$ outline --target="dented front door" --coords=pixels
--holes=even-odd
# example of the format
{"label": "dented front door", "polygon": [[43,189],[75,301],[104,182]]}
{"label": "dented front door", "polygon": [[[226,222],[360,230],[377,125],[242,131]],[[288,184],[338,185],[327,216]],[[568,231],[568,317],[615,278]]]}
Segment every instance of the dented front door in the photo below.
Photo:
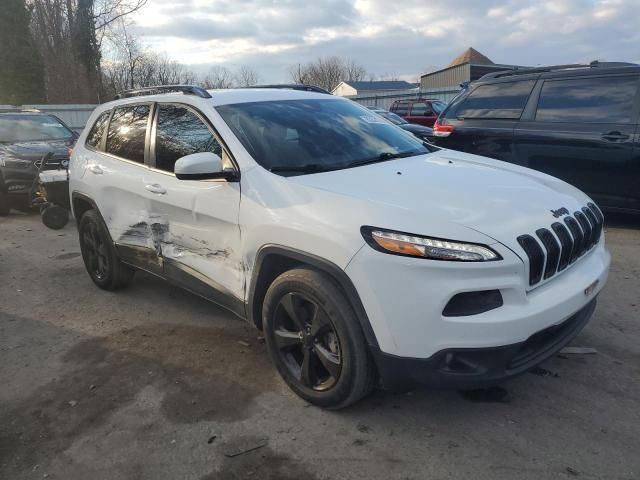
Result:
{"label": "dented front door", "polygon": [[239,183],[216,180],[178,180],[174,175],[150,169],[145,176],[144,187],[146,196],[150,201],[149,219],[151,242],[158,259],[163,265],[164,274],[184,287],[227,306],[227,302],[242,301],[243,296],[244,274],[239,248],[240,244],[240,233],[238,222],[240,195]]}

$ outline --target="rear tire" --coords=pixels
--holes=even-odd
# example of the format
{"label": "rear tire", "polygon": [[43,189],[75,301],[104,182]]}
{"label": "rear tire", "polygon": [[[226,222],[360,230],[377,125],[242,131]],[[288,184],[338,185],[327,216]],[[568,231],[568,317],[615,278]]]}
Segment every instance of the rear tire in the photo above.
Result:
{"label": "rear tire", "polygon": [[96,210],[89,210],[83,214],[79,224],[79,237],[82,256],[85,266],[93,282],[100,288],[106,290],[115,290],[125,287],[131,280],[135,272],[133,268],[120,261],[104,221]]}
{"label": "rear tire", "polygon": [[357,402],[373,390],[375,382],[375,370],[361,327],[349,302],[337,285],[328,275],[308,268],[297,268],[281,274],[270,286],[265,297],[263,309],[264,336],[272,359],[281,376],[295,393],[312,404],[329,409],[340,409]]}

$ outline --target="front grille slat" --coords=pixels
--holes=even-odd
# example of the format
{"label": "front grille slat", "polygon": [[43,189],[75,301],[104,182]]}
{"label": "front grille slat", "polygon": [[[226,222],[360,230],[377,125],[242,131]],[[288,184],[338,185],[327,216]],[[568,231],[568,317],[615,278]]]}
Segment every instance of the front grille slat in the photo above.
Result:
{"label": "front grille slat", "polygon": [[556,221],[548,228],[540,228],[535,231],[537,238],[528,234],[524,234],[517,237],[517,241],[524,251],[529,262],[529,284],[533,286],[552,277],[557,273],[562,271],[594,247],[599,242],[604,226],[604,217],[598,207],[593,202],[577,211],[564,217],[564,222]]}
{"label": "front grille slat", "polygon": [[561,251],[560,245],[551,232],[547,228],[537,229],[536,234],[542,243],[546,251],[546,263],[544,273],[544,279],[548,279],[556,273]]}
{"label": "front grille slat", "polygon": [[573,237],[574,243],[574,248],[570,259],[570,263],[576,262],[577,258],[581,256],[583,252],[583,246],[584,236],[580,227],[577,221],[572,217],[565,217],[564,221],[571,233]]}
{"label": "front grille slat", "polygon": [[592,226],[591,225],[583,213],[579,211],[574,212],[574,216],[578,221],[582,230],[584,235],[583,244],[583,255],[591,246],[591,239],[593,232]]}
{"label": "front grille slat", "polygon": [[530,235],[521,235],[516,239],[526,253],[529,260],[529,285],[536,285],[542,278],[545,261],[545,255],[539,243]]}
{"label": "front grille slat", "polygon": [[551,227],[560,241],[562,250],[561,253],[558,266],[557,271],[563,271],[569,264],[574,246],[573,238],[565,226],[559,222],[555,222]]}
{"label": "front grille slat", "polygon": [[598,242],[599,236],[599,230],[597,220],[595,216],[589,208],[583,206],[582,211],[583,213],[591,225],[592,231],[590,238],[589,247],[590,248]]}

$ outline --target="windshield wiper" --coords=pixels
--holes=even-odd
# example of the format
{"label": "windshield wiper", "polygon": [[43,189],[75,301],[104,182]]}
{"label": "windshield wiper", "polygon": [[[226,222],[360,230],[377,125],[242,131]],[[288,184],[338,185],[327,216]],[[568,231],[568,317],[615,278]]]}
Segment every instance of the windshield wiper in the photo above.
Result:
{"label": "windshield wiper", "polygon": [[310,173],[326,171],[328,170],[338,168],[332,165],[310,164],[306,165],[278,165],[270,167],[269,170],[271,172],[291,172]]}
{"label": "windshield wiper", "polygon": [[404,158],[423,154],[424,152],[419,152],[412,150],[411,151],[397,152],[384,152],[376,157],[366,159],[352,162],[346,165],[345,168],[377,163],[400,158]]}

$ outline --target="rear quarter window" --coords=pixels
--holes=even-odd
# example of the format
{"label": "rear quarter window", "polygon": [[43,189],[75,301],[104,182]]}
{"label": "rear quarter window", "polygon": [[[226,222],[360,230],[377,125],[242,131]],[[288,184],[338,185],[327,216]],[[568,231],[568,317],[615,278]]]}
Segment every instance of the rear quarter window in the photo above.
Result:
{"label": "rear quarter window", "polygon": [[634,100],[637,94],[639,75],[627,76],[603,77],[559,80],[547,80],[543,85],[538,103],[536,121],[559,122],[596,123],[612,123],[627,124],[633,122],[633,114]]}
{"label": "rear quarter window", "polygon": [[[460,104],[455,112],[455,116],[463,118],[510,119],[519,119],[526,104],[536,80],[528,80],[526,81],[503,82],[492,84],[480,85],[471,92]],[[448,113],[447,117],[453,116]]]}
{"label": "rear quarter window", "polygon": [[109,110],[99,115],[88,134],[86,140],[86,145],[92,148],[96,149],[100,148],[101,141],[104,134],[111,111]]}

